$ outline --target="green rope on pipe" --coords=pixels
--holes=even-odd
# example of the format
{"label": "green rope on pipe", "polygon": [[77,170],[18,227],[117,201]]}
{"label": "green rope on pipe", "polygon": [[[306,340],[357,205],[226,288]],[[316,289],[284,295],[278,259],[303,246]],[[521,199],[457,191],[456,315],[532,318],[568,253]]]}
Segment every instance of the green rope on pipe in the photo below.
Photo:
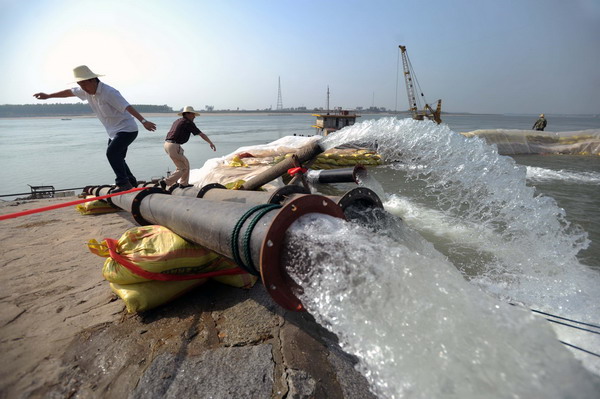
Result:
{"label": "green rope on pipe", "polygon": [[267,213],[274,209],[281,208],[281,205],[277,204],[266,204],[267,206],[263,208],[257,213],[253,219],[249,224],[242,241],[243,247],[243,252],[246,259],[246,265],[255,270],[257,270],[252,260],[250,252],[250,241],[252,232],[254,228],[260,219]]}
{"label": "green rope on pipe", "polygon": [[[255,206],[251,208],[245,213],[240,218],[236,223],[232,232],[231,239],[231,247],[233,259],[240,267],[249,273],[254,275],[259,276],[258,271],[252,267],[252,268],[245,264],[241,258],[238,251],[238,242],[239,234],[243,225],[250,216],[257,211],[267,208],[270,210],[281,206],[274,204],[261,204]],[[264,215],[264,213],[260,216]]]}

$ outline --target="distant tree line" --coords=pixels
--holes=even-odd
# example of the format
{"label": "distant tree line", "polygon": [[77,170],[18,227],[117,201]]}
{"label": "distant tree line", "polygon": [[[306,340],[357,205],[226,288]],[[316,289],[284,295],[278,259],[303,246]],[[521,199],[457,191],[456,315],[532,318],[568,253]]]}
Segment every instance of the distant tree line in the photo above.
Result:
{"label": "distant tree line", "polygon": [[[57,103],[51,104],[26,104],[18,105],[10,104],[0,105],[0,117],[29,117],[52,116],[73,116],[88,115],[92,114],[92,110],[88,104],[81,103],[67,104],[61,104]],[[173,109],[167,105],[144,105],[132,104],[141,113],[174,113]]]}

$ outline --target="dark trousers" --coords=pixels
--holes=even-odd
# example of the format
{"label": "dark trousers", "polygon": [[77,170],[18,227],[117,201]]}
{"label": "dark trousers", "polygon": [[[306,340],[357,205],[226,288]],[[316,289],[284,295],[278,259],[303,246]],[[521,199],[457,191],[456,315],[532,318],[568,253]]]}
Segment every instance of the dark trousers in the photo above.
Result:
{"label": "dark trousers", "polygon": [[109,139],[106,154],[108,160],[116,176],[115,183],[118,186],[123,186],[129,183],[135,187],[137,184],[137,180],[130,170],[125,160],[128,147],[136,138],[139,132],[135,131],[136,132],[118,132],[113,139]]}

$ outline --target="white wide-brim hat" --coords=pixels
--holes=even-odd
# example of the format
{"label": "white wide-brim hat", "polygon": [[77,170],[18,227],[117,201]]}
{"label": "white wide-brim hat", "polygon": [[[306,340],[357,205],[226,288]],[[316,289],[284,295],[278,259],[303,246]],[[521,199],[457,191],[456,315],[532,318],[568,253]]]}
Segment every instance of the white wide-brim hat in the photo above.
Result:
{"label": "white wide-brim hat", "polygon": [[197,116],[201,115],[200,114],[200,113],[194,110],[192,106],[185,106],[182,111],[177,114],[177,115],[182,116],[184,112],[185,113],[193,113]]}
{"label": "white wide-brim hat", "polygon": [[75,78],[75,82],[78,82],[95,78],[105,75],[100,75],[93,72],[86,65],[82,65],[73,69],[73,73]]}

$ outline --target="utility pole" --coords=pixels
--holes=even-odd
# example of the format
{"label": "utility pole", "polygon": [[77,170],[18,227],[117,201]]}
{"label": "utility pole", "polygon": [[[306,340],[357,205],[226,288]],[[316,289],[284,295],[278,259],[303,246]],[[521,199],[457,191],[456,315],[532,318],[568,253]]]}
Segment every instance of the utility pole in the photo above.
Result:
{"label": "utility pole", "polygon": [[395,100],[395,106],[394,110],[397,114],[398,110],[398,89],[399,71],[400,51],[398,52],[397,65],[396,81]]}
{"label": "utility pole", "polygon": [[278,93],[277,106],[276,110],[280,111],[283,110],[282,96],[281,89],[280,76],[278,79]]}

